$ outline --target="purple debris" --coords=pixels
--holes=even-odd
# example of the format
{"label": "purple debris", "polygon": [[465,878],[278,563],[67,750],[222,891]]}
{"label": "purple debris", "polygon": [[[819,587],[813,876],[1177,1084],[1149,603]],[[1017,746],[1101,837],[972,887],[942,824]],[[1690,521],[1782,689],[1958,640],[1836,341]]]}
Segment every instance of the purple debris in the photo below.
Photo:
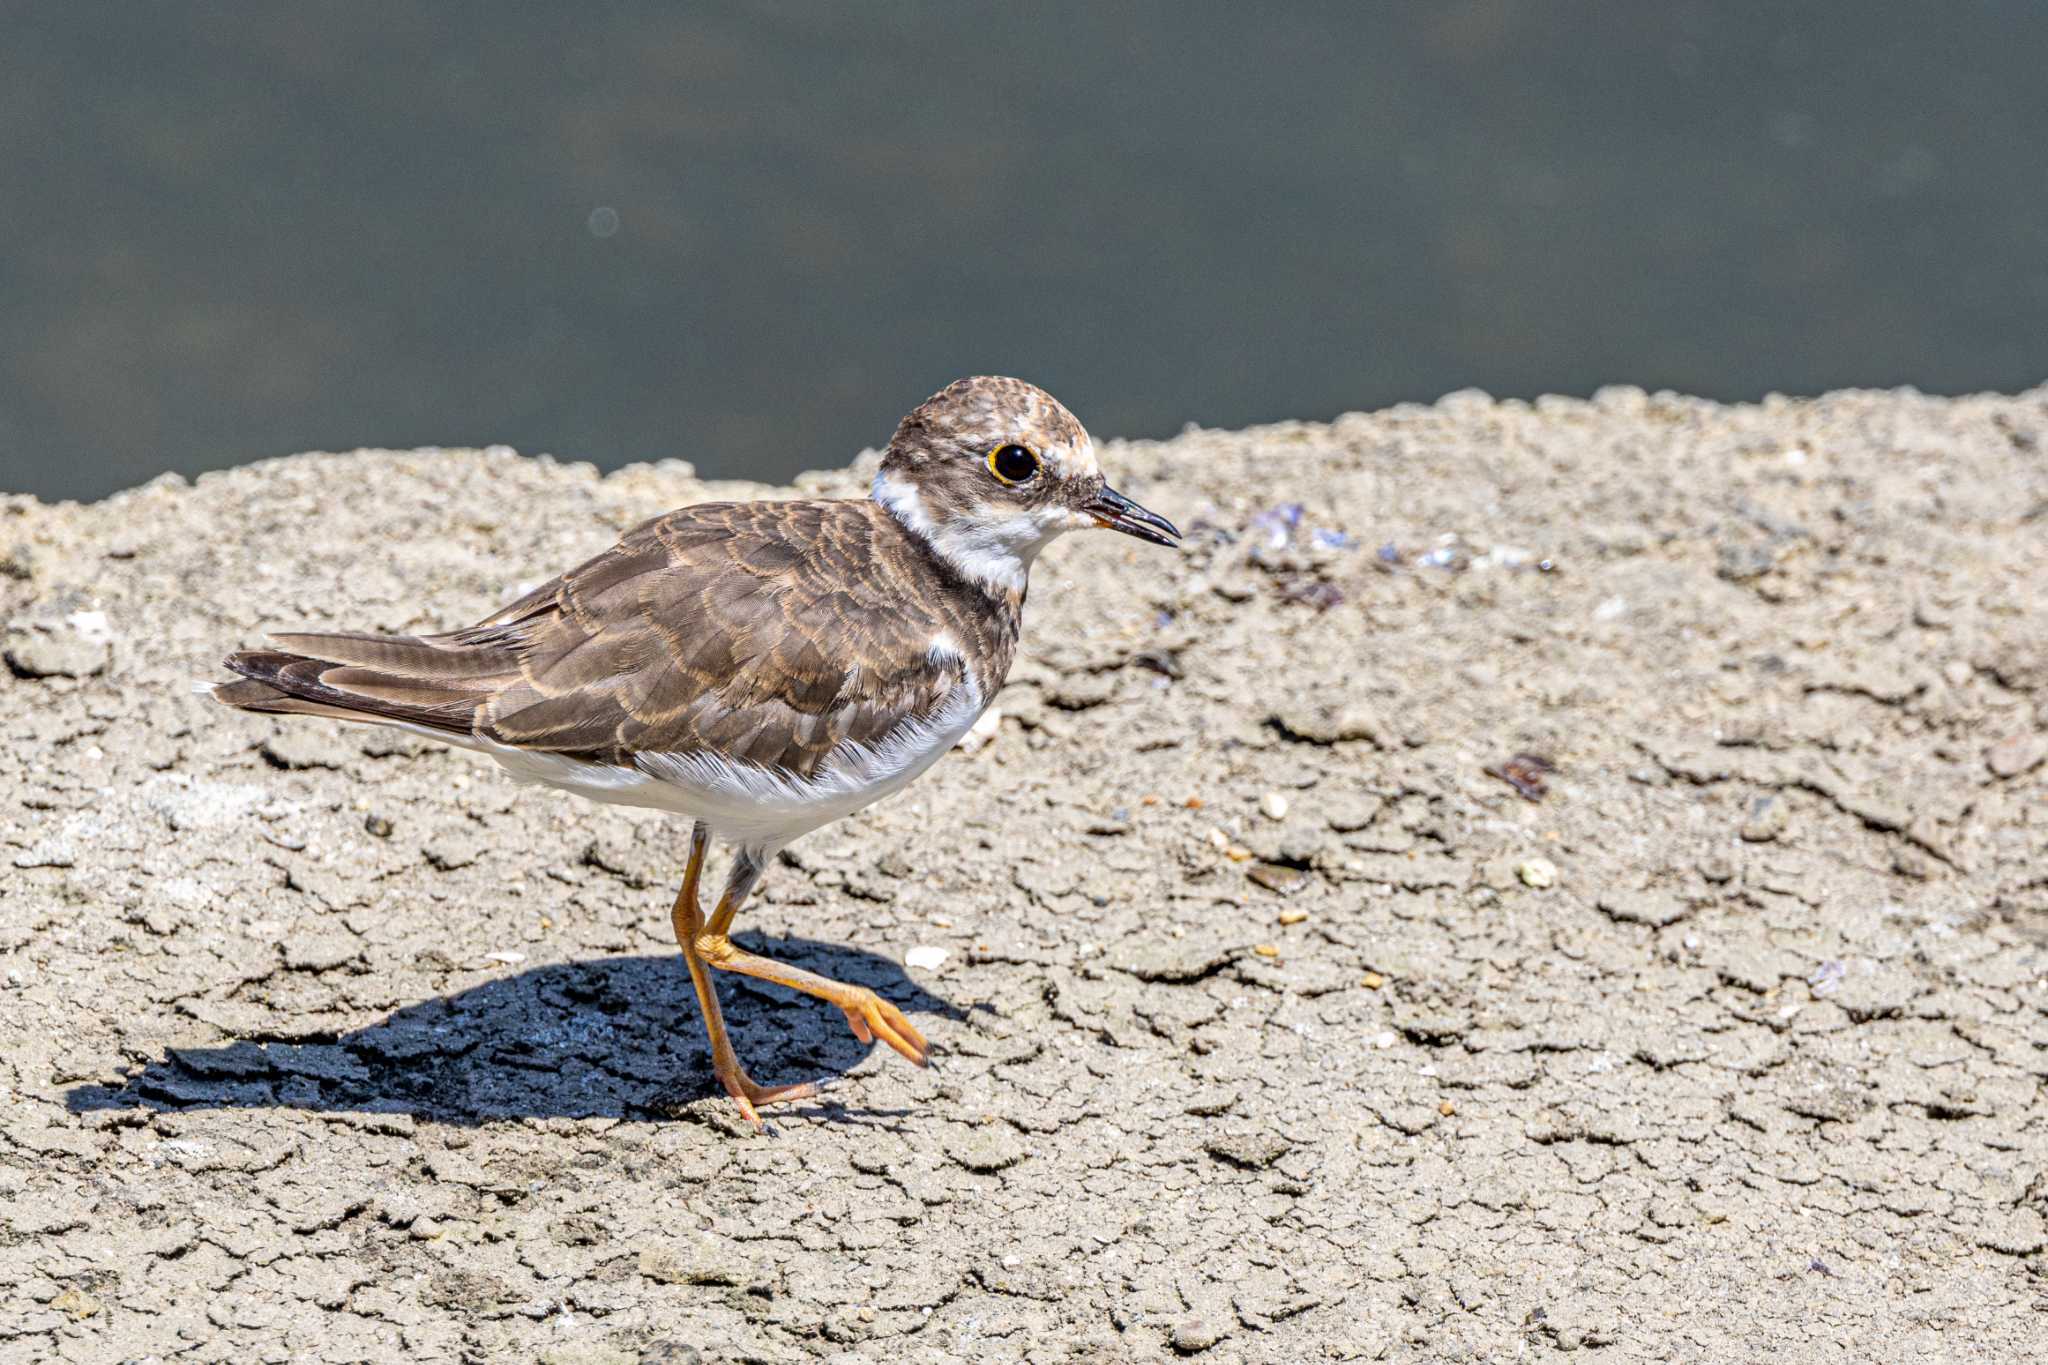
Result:
{"label": "purple debris", "polygon": [[1317,580],[1295,580],[1282,587],[1282,596],[1286,600],[1304,603],[1319,611],[1326,611],[1344,601],[1343,592],[1333,584]]}
{"label": "purple debris", "polygon": [[1262,548],[1273,550],[1284,549],[1290,544],[1294,531],[1301,521],[1305,508],[1299,503],[1286,503],[1269,508],[1253,515],[1247,525],[1247,534],[1255,538]]}
{"label": "purple debris", "polygon": [[1445,545],[1431,550],[1419,557],[1418,563],[1426,567],[1450,570],[1461,570],[1467,566],[1468,560],[1461,548],[1455,546]]}

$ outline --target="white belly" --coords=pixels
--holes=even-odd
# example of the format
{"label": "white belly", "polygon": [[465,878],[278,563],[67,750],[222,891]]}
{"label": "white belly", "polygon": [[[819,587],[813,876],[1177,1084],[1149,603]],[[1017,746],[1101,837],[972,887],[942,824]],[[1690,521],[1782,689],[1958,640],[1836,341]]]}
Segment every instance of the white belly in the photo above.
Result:
{"label": "white belly", "polygon": [[872,745],[840,744],[816,774],[805,779],[704,754],[642,753],[631,766],[597,763],[478,740],[472,747],[491,756],[514,778],[569,791],[594,800],[666,810],[706,822],[719,837],[748,847],[775,848],[904,788],[958,742],[984,711],[987,701],[970,676],[961,681],[941,706],[923,719],[904,722]]}

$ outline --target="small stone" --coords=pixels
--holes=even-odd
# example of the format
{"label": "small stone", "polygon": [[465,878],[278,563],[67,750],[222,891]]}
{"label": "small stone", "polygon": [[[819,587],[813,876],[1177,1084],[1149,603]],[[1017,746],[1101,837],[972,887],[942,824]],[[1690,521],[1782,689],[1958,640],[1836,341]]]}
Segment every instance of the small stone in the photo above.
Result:
{"label": "small stone", "polygon": [[1308,918],[1307,912],[1299,909],[1290,909],[1281,912],[1277,919],[1281,925],[1286,926],[1302,923]]}
{"label": "small stone", "polygon": [[2048,759],[2048,738],[2037,732],[2020,732],[2007,737],[1990,748],[1985,755],[1986,765],[1995,777],[2007,779],[2027,773]]}
{"label": "small stone", "polygon": [[1771,842],[1783,836],[1789,824],[1790,815],[1789,808],[1782,798],[1771,795],[1758,796],[1752,803],[1745,820],[1739,831],[1740,838],[1747,842]]}
{"label": "small stone", "polygon": [[468,867],[476,863],[482,854],[483,846],[480,840],[465,832],[441,834],[422,848],[422,853],[427,862],[438,871],[449,872]]}
{"label": "small stone", "polygon": [[1635,923],[1662,928],[1683,919],[1692,908],[1673,896],[1650,891],[1614,891],[1600,894],[1596,902],[1599,909],[1618,922]]}
{"label": "small stone", "polygon": [[1171,1334],[1172,1345],[1176,1351],[1187,1354],[1193,1354],[1207,1351],[1223,1339],[1223,1331],[1210,1319],[1202,1315],[1194,1314],[1182,1318],[1174,1324]]}
{"label": "small stone", "polygon": [[629,1357],[631,1365],[702,1365],[703,1353],[695,1347],[671,1338],[663,1338],[651,1342]]}
{"label": "small stone", "polygon": [[1252,952],[1260,956],[1270,958],[1276,958],[1281,951],[1277,945],[1270,943],[1260,943],[1253,946]]}
{"label": "small stone", "polygon": [[13,864],[16,868],[28,869],[44,867],[69,868],[76,865],[76,851],[70,843],[61,839],[49,839],[14,857]]}
{"label": "small stone", "polygon": [[1015,1134],[1006,1127],[983,1125],[946,1141],[944,1147],[946,1154],[959,1165],[972,1172],[991,1173],[1004,1170],[1023,1161],[1028,1154]]}
{"label": "small stone", "polygon": [[95,1296],[76,1288],[69,1288],[50,1301],[50,1307],[67,1314],[75,1321],[81,1321],[96,1315],[102,1311],[103,1305]]}
{"label": "small stone", "polygon": [[1725,580],[1736,583],[1749,583],[1770,573],[1777,563],[1777,553],[1766,544],[1726,541],[1719,548],[1717,573]]}
{"label": "small stone", "polygon": [[937,970],[950,957],[950,950],[942,946],[934,945],[918,945],[911,948],[905,953],[904,960],[907,966],[924,970]]}
{"label": "small stone", "polygon": [[1266,792],[1259,800],[1259,809],[1267,819],[1277,822],[1285,819],[1289,810],[1289,799],[1279,791]]}
{"label": "small stone", "polygon": [[27,679],[68,678],[84,678],[104,672],[110,660],[106,643],[88,640],[72,634],[56,636],[39,633],[26,633],[9,640],[4,649],[5,662],[16,675]]}
{"label": "small stone", "polygon": [[1223,1339],[1223,1328],[1200,1314],[1189,1314],[1174,1325],[1174,1349],[1185,1355],[1199,1355]]}
{"label": "small stone", "polygon": [[1246,1169],[1260,1169],[1271,1165],[1292,1150],[1292,1143],[1286,1138],[1271,1130],[1256,1130],[1248,1132],[1218,1134],[1206,1140],[1203,1147],[1212,1157],[1231,1165]]}
{"label": "small stone", "polygon": [[1892,868],[1895,873],[1918,880],[1928,880],[1933,874],[1933,865],[1928,857],[1919,850],[1911,847],[1901,846],[1893,851]]}
{"label": "small stone", "polygon": [[1247,871],[1248,878],[1257,884],[1278,895],[1290,895],[1300,890],[1306,884],[1307,875],[1299,869],[1268,863],[1259,863]]}
{"label": "small stone", "polygon": [[1527,886],[1537,889],[1546,889],[1555,885],[1558,879],[1558,869],[1551,860],[1540,856],[1523,860],[1516,869],[1519,879]]}
{"label": "small stone", "polygon": [[1384,799],[1374,794],[1351,794],[1339,796],[1321,804],[1325,822],[1332,831],[1346,833],[1364,829],[1372,823],[1384,807]]}
{"label": "small stone", "polygon": [[1381,973],[1368,971],[1361,980],[1361,984],[1365,989],[1380,990],[1385,984],[1385,978]]}
{"label": "small stone", "polygon": [[1270,714],[1268,722],[1285,737],[1296,741],[1324,745],[1363,740],[1384,748],[1387,733],[1378,716],[1363,704],[1355,701],[1336,703],[1319,701],[1285,707]]}
{"label": "small stone", "polygon": [[387,817],[374,811],[365,816],[364,825],[366,832],[375,837],[382,839],[389,839],[394,831],[393,822]]}
{"label": "small stone", "polygon": [[637,1269],[641,1276],[659,1283],[740,1286],[755,1277],[751,1258],[740,1248],[708,1231],[699,1231],[661,1239],[642,1248],[637,1255]]}
{"label": "small stone", "polygon": [[431,1275],[420,1292],[420,1301],[427,1306],[455,1309],[466,1313],[479,1314],[496,1311],[518,1300],[515,1291],[501,1279],[488,1273],[462,1270],[444,1270]]}
{"label": "small stone", "polygon": [[1450,1101],[1447,1100],[1439,1103],[1438,1111],[1441,1116],[1448,1117],[1453,1116],[1456,1112],[1456,1106]]}
{"label": "small stone", "polygon": [[1000,709],[992,706],[981,715],[954,745],[964,753],[971,754],[980,750],[996,739],[1000,733],[1003,716]]}

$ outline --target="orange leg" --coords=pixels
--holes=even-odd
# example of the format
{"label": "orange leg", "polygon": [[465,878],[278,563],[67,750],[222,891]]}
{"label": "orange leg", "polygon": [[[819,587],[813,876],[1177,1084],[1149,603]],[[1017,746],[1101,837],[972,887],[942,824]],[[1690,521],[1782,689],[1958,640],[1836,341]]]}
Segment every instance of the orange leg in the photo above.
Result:
{"label": "orange leg", "polygon": [[682,888],[672,907],[672,926],[685,958],[702,1012],[711,1050],[714,1073],[737,1104],[741,1114],[758,1128],[766,1128],[756,1109],[757,1105],[810,1098],[820,1093],[821,1087],[815,1082],[777,1087],[759,1087],[745,1074],[727,1034],[717,994],[697,945],[706,930],[699,906],[698,887],[709,840],[707,827],[700,823],[693,829],[690,855]]}
{"label": "orange leg", "polygon": [[736,857],[732,873],[708,924],[695,936],[695,955],[710,966],[769,980],[840,1006],[856,1039],[867,1044],[878,1038],[915,1064],[927,1065],[930,1046],[896,1006],[865,987],[848,985],[741,950],[730,942],[728,935],[732,920],[755,886],[763,869],[754,856],[743,849]]}

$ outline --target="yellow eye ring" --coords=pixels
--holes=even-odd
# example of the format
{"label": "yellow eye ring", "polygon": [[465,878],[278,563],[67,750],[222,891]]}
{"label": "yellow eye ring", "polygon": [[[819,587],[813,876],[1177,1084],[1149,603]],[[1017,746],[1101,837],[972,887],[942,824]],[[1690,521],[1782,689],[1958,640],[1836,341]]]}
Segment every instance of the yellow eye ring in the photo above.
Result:
{"label": "yellow eye ring", "polygon": [[1013,443],[1006,443],[991,449],[985,461],[992,475],[1008,487],[1028,482],[1038,474],[1041,466],[1040,457],[1027,447]]}

